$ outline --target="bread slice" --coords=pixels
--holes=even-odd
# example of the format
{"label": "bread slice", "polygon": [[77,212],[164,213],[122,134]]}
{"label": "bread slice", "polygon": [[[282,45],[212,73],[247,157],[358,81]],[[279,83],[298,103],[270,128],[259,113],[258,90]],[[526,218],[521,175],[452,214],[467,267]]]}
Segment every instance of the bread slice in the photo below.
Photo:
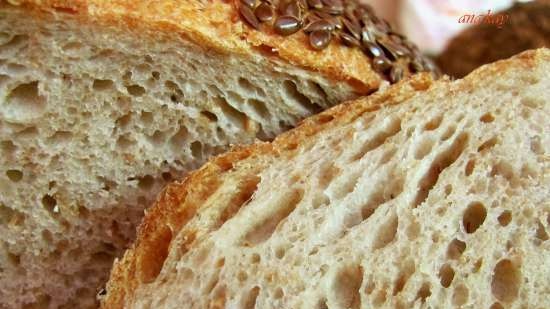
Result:
{"label": "bread slice", "polygon": [[215,158],[185,179],[168,186],[144,218],[135,245],[114,265],[102,304],[103,308],[410,308],[549,308],[550,246],[550,158],[550,94],[550,49],[539,49],[480,68],[462,80],[435,82],[425,75],[419,75],[366,98],[340,105],[304,121],[299,127],[280,136],[273,142],[239,148]]}
{"label": "bread slice", "polygon": [[[274,33],[266,22],[258,31],[244,22],[238,11],[242,4],[231,1],[138,1],[134,0],[22,1],[0,1],[0,307],[19,308],[23,306],[42,308],[84,308],[98,306],[94,296],[107,279],[112,262],[133,239],[144,210],[167,182],[181,177],[230,145],[269,139],[295,125],[298,120],[344,100],[371,93],[388,83],[410,73],[409,68],[418,70],[419,55],[402,55],[392,60],[390,66],[379,72],[373,70],[375,60],[359,48],[343,46],[336,36],[324,50],[313,50],[303,30],[287,37]],[[390,35],[390,29],[368,26],[381,38]],[[375,21],[372,15],[361,22]],[[410,52],[414,47],[403,40]],[[391,33],[392,40],[401,38]]]}

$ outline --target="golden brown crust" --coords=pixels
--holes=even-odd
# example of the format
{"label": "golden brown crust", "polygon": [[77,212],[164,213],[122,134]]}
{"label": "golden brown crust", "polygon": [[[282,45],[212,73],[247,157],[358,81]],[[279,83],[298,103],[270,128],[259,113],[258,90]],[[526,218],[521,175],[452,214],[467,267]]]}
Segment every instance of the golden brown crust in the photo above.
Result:
{"label": "golden brown crust", "polygon": [[90,0],[11,0],[7,2],[20,5],[29,10],[54,12],[64,14],[80,15],[83,19],[118,25],[125,23],[127,28],[144,27],[155,31],[168,32],[175,32],[200,45],[224,53],[239,54],[250,57],[259,54],[259,49],[271,49],[275,51],[271,54],[291,64],[313,71],[317,71],[333,80],[346,81],[361,94],[366,94],[378,88],[382,80],[379,74],[372,70],[369,58],[359,49],[345,47],[334,41],[323,51],[313,51],[304,32],[299,32],[285,37],[275,34],[272,29],[265,27],[258,31],[243,23],[239,17],[235,4],[231,1],[210,1],[198,0],[186,1],[184,6],[180,2],[168,0],[154,1],[116,0],[112,1]]}
{"label": "golden brown crust", "polygon": [[[170,185],[160,195],[156,203],[146,215],[139,229],[137,240],[120,261],[115,262],[107,288],[107,295],[102,302],[102,308],[116,309],[123,308],[127,300],[131,298],[137,286],[148,281],[151,274],[156,275],[162,267],[172,236],[178,234],[199,208],[203,207],[205,198],[215,191],[223,174],[230,172],[240,161],[253,156],[267,156],[278,157],[284,154],[293,153],[299,144],[311,139],[312,136],[350,122],[365,113],[375,111],[385,106],[399,104],[416,95],[433,87],[446,87],[447,79],[435,83],[427,73],[416,75],[393,86],[386,91],[376,93],[365,99],[344,103],[303,121],[298,127],[281,135],[271,143],[259,143],[249,146],[236,148],[211,160],[200,169],[192,173],[184,180]],[[550,58],[550,49],[525,52],[513,58],[480,68],[465,79],[460,85],[459,91],[467,91],[486,75],[499,74],[511,69],[530,69],[536,65],[537,60]],[[195,236],[194,232],[187,231],[185,246],[191,246]],[[144,274],[144,270],[150,272]]]}

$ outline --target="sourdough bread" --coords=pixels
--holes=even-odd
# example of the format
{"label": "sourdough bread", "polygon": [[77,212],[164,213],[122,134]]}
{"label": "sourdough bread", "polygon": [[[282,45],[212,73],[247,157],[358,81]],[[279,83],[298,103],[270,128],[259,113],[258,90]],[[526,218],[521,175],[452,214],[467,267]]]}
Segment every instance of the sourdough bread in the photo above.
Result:
{"label": "sourdough bread", "polygon": [[482,65],[510,57],[526,50],[546,47],[550,47],[550,0],[536,0],[525,2],[517,2],[509,9],[495,13],[507,18],[505,24],[501,26],[489,23],[484,23],[470,27],[460,33],[450,41],[443,51],[435,60],[443,72],[453,77],[460,78]]}
{"label": "sourdough bread", "polygon": [[[401,47],[395,55],[377,45],[370,50],[387,56],[374,58],[361,48],[343,46],[336,36],[313,49],[304,30],[285,36],[278,34],[265,22],[256,30],[239,15],[242,4],[231,1],[137,1],[133,0],[25,1],[0,1],[0,308],[85,308],[97,306],[95,295],[106,280],[114,257],[119,255],[133,239],[144,210],[167,182],[181,177],[230,145],[269,139],[296,124],[298,120],[342,101],[369,93],[416,70],[424,69],[425,63],[410,44],[394,34],[391,39],[406,44],[406,56]],[[366,16],[361,23],[370,27],[366,33],[381,40],[391,38],[386,24],[375,25],[373,16]],[[324,31],[314,37],[323,38]]]}
{"label": "sourdough bread", "polygon": [[144,218],[135,243],[114,266],[102,304],[105,309],[132,308],[455,308],[549,308],[550,233],[550,103],[550,49],[539,49],[482,67],[461,80],[435,82],[425,75],[419,75],[363,99],[342,104],[304,121],[298,128],[281,135],[273,142],[238,148],[215,158],[181,182],[175,182],[166,188]]}

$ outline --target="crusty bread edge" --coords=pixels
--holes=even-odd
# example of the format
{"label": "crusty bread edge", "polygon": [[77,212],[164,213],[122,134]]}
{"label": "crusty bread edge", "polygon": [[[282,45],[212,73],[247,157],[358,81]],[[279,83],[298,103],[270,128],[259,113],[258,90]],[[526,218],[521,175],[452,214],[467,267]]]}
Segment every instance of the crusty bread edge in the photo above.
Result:
{"label": "crusty bread edge", "polygon": [[[377,89],[384,79],[372,69],[369,58],[359,49],[345,47],[334,41],[324,50],[316,51],[311,49],[307,36],[301,32],[285,37],[275,34],[272,30],[257,31],[242,22],[233,2],[217,0],[209,3],[205,11],[185,9],[174,14],[173,2],[167,0],[151,2],[143,1],[116,0],[112,1],[90,0],[0,0],[0,6],[5,1],[19,6],[31,16],[41,16],[47,12],[56,14],[63,18],[63,14],[71,15],[81,22],[94,22],[94,24],[129,29],[141,33],[149,31],[167,33],[174,33],[200,46],[225,54],[238,54],[245,57],[251,57],[262,54],[269,59],[273,57],[297,67],[310,71],[318,72],[322,75],[336,81],[345,82],[360,94],[368,94]],[[206,32],[198,26],[203,22],[208,22],[210,30]],[[218,22],[221,17],[226,19],[225,23]],[[266,54],[268,48],[274,50]],[[183,21],[189,21],[191,26]]]}
{"label": "crusty bread edge", "polygon": [[[115,261],[107,287],[107,294],[101,301],[101,308],[108,309],[124,308],[124,304],[133,298],[136,289],[140,283],[140,276],[149,274],[143,272],[150,272],[149,267],[157,268],[152,271],[158,272],[166,257],[172,236],[177,234],[201,207],[201,202],[216,189],[221,174],[231,170],[236,163],[249,157],[269,154],[277,156],[284,152],[295,150],[300,143],[319,133],[352,121],[364,113],[373,112],[386,106],[399,104],[412,97],[433,87],[448,87],[451,83],[446,78],[436,82],[426,72],[413,76],[383,91],[378,92],[366,98],[341,104],[302,121],[298,127],[282,134],[271,143],[262,142],[247,146],[236,147],[226,153],[213,158],[198,170],[192,173],[182,181],[171,184],[161,192],[155,204],[146,214],[138,230],[137,240],[120,261]],[[476,82],[489,75],[500,74],[508,70],[519,68],[529,69],[535,66],[538,60],[550,58],[550,49],[539,49],[524,52],[509,59],[496,62],[479,68],[463,79],[452,84],[451,92],[467,91],[475,86]],[[188,235],[191,244],[195,235]]]}

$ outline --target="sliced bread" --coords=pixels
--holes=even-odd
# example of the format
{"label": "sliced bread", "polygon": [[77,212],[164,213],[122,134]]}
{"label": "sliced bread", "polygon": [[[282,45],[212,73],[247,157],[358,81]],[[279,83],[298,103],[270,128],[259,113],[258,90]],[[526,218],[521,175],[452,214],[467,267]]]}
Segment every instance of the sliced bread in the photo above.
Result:
{"label": "sliced bread", "polygon": [[[366,7],[358,5],[356,1],[346,1],[344,8],[360,17],[347,26],[336,29],[332,22],[343,22],[343,12],[314,16],[331,21],[328,30],[277,33],[271,25],[281,17],[276,9],[258,1],[202,1],[84,0],[70,1],[48,0],[0,1],[0,308],[85,308],[98,306],[94,295],[105,282],[114,257],[122,253],[132,241],[143,212],[166,183],[181,177],[204,162],[209,156],[222,152],[232,144],[249,143],[256,139],[267,140],[293,126],[301,119],[342,101],[370,93],[417,70],[423,70],[428,64],[411,44],[395,34]],[[251,5],[264,20],[271,8],[271,21],[256,24],[250,15]],[[302,15],[312,10],[289,5],[288,10],[298,9]],[[363,49],[357,45],[356,34],[364,35]],[[303,15],[299,27],[307,26]]]}
{"label": "sliced bread", "polygon": [[418,75],[364,99],[345,103],[304,121],[299,127],[280,136],[273,142],[239,148],[215,158],[184,180],[169,185],[148,212],[139,230],[137,241],[114,266],[102,303],[104,309],[133,308],[298,308],[339,309],[354,308],[550,308],[550,176],[550,77],[550,49],[539,49],[482,67],[463,79],[434,81],[425,75]]}

